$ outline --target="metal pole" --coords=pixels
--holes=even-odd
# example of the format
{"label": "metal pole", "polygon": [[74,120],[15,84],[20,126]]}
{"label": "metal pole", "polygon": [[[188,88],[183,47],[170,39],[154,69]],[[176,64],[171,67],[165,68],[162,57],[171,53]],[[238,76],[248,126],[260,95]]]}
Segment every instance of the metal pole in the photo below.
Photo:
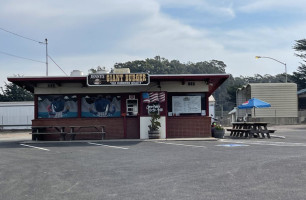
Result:
{"label": "metal pole", "polygon": [[275,125],[277,122],[276,112],[277,112],[275,108]]}
{"label": "metal pole", "polygon": [[48,47],[47,49],[48,41],[46,37],[45,41],[46,49],[46,76],[48,76]]}
{"label": "metal pole", "polygon": [[287,84],[287,68],[286,63],[284,63],[285,67],[285,81]]}
{"label": "metal pole", "polygon": [[282,64],[285,66],[285,83],[287,83],[287,68],[286,63],[280,61],[276,59],[271,57],[261,56],[256,56],[254,57],[258,59],[261,58],[265,58],[273,60]]}

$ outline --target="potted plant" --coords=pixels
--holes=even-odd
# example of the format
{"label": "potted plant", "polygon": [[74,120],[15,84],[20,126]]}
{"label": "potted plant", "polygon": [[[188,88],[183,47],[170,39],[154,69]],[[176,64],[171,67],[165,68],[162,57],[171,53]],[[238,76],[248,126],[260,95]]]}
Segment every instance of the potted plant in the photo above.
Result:
{"label": "potted plant", "polygon": [[160,115],[156,112],[155,112],[151,114],[151,118],[150,120],[151,124],[147,127],[149,127],[148,135],[150,140],[151,139],[159,139],[160,137],[160,133],[159,129],[161,126],[160,122],[158,120],[160,119]]}
{"label": "potted plant", "polygon": [[218,124],[214,126],[213,137],[218,138],[223,138],[225,133],[225,131],[224,127],[223,127],[219,124]]}

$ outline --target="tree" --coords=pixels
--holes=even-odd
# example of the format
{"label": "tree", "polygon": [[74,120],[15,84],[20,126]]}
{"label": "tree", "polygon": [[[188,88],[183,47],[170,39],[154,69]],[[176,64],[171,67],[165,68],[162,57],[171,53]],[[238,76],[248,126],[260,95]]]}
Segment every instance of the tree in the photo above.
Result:
{"label": "tree", "polygon": [[[295,83],[297,84],[298,90],[306,88],[306,65],[302,63],[301,64],[298,68],[296,73],[294,71],[292,76],[290,76]],[[302,59],[304,63],[305,61],[306,63],[306,39],[301,39],[303,40],[297,40],[295,46],[292,48],[299,53],[294,54]]]}
{"label": "tree", "polygon": [[[297,40],[296,43],[293,48],[295,51],[300,52],[295,54],[295,55],[302,58],[303,59],[305,59],[306,57],[306,39],[300,39],[302,40]],[[304,61],[305,63],[305,60]]]}
{"label": "tree", "polygon": [[293,72],[292,78],[295,83],[297,84],[298,90],[305,89],[306,87],[306,65],[301,63],[302,64],[298,67],[297,72]]}
{"label": "tree", "polygon": [[7,88],[3,90],[3,94],[1,95],[0,96],[0,101],[6,101],[4,102],[13,101],[33,101],[33,95],[29,92],[22,88],[12,83],[6,84],[5,82],[5,87]]}
{"label": "tree", "polygon": [[[216,60],[198,62],[196,63],[189,62],[187,63],[182,63],[177,60],[171,60],[171,61],[159,56],[153,58],[148,58],[145,60],[140,60],[132,61],[124,63],[117,63],[113,66],[116,68],[130,68],[132,73],[143,72],[148,72],[151,74],[222,74],[226,73],[226,65],[224,62]],[[267,74],[264,75],[256,74],[252,77],[243,77],[245,76],[235,77],[231,76],[214,92],[213,96],[215,97],[217,105],[219,110],[221,105],[225,112],[226,111],[232,110],[235,105],[236,107],[236,93],[237,89],[249,83],[276,83],[283,82],[285,74],[279,74],[274,76]],[[292,80],[292,76],[287,79]],[[306,66],[305,68],[305,75],[306,73]]]}
{"label": "tree", "polygon": [[221,73],[225,73],[226,65],[221,61],[214,60],[194,63],[190,62],[184,64],[177,60],[170,61],[157,55],[154,59],[139,60],[122,63],[117,63],[113,66],[116,68],[129,68],[132,73],[143,72],[148,72],[151,74],[204,74]]}

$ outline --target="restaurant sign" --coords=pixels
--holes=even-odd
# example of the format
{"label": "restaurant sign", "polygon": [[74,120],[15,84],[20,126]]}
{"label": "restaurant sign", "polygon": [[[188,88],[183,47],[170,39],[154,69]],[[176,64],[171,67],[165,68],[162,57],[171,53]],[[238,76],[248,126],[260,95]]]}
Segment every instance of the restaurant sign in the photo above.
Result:
{"label": "restaurant sign", "polygon": [[149,83],[149,75],[144,73],[130,73],[128,74],[89,74],[87,77],[87,85],[90,86],[131,86],[144,85],[148,85]]}

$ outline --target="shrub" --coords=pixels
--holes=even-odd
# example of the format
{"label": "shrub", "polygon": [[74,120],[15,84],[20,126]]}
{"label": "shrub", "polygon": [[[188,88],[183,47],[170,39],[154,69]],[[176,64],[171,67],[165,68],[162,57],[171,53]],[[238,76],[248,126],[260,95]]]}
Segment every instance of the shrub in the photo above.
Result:
{"label": "shrub", "polygon": [[215,130],[224,130],[224,126],[223,128],[220,124],[218,124],[215,126]]}

